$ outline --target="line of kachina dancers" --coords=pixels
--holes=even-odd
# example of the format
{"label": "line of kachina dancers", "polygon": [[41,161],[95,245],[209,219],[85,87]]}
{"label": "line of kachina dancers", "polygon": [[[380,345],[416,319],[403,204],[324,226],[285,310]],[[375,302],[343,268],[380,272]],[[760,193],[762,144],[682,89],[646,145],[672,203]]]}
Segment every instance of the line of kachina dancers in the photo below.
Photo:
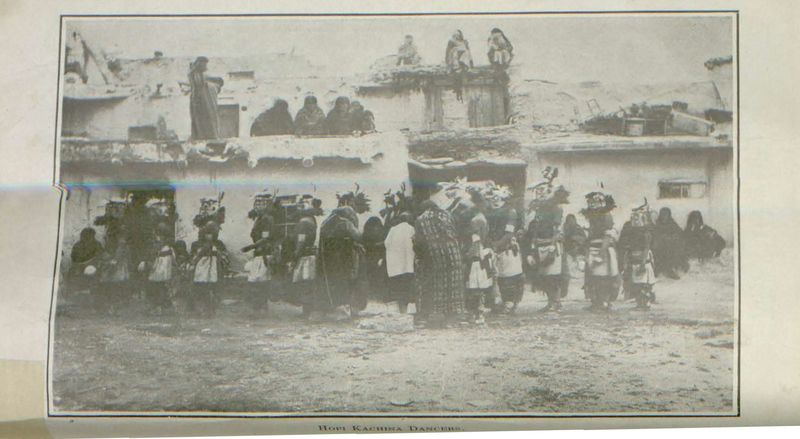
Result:
{"label": "line of kachina dancers", "polygon": [[[231,270],[227,249],[218,236],[226,215],[221,198],[202,200],[201,212],[193,219],[199,235],[188,251],[184,242],[174,240],[174,208],[148,210],[144,200],[115,206],[94,223],[106,227],[106,247],[96,239],[94,229],[86,227],[72,250],[71,278],[78,286],[90,289],[100,310],[114,312],[136,288],[142,291],[154,313],[174,312],[182,302],[187,312],[213,316],[220,297],[233,278],[246,279],[254,310],[266,309],[267,300],[280,298],[303,307],[303,316],[321,315],[343,306],[353,316],[366,307],[369,291],[397,304],[403,313],[410,302],[416,305],[415,321],[422,325],[463,318],[482,324],[487,313],[512,314],[522,299],[526,276],[534,291],[542,291],[548,299],[544,311],[559,312],[575,269],[585,272],[584,293],[594,311],[608,311],[623,289],[624,299],[636,299],[636,309],[646,310],[655,300],[656,275],[675,277],[688,268],[688,257],[708,258],[718,256],[726,244],[712,228],[702,223],[700,212],[691,212],[685,231],[676,224],[666,206],[656,215],[647,202],[634,209],[618,235],[610,212],[617,207],[612,196],[601,189],[586,195],[586,207],[580,211],[589,227],[580,226],[574,214],[564,218],[562,205],[568,203],[568,190],[554,183],[558,169],[546,168],[543,181],[527,188],[534,193],[527,215],[519,215],[509,201],[512,192],[491,182],[458,181],[445,185],[428,200],[417,204],[404,190],[385,194],[385,208],[359,228],[359,215],[369,211],[369,199],[359,190],[338,195],[338,205],[318,227],[317,218],[324,216],[320,200],[311,196],[279,197],[269,193],[257,194],[249,217],[252,221],[251,244],[241,249],[252,256],[240,274]],[[153,228],[152,241],[145,238],[142,228]]]}

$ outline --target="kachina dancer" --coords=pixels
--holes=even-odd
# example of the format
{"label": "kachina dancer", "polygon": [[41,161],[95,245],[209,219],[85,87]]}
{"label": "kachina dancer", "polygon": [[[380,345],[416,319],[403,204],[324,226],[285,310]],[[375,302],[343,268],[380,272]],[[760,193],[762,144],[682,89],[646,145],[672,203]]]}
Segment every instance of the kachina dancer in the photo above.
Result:
{"label": "kachina dancer", "polygon": [[309,317],[314,308],[316,294],[315,287],[315,282],[317,270],[317,249],[316,245],[317,231],[317,223],[312,207],[301,211],[301,216],[290,239],[291,259],[289,263],[289,273],[291,273],[293,295],[298,298],[302,306],[302,317]]}
{"label": "kachina dancer", "polygon": [[522,267],[522,254],[517,235],[519,218],[516,210],[508,204],[510,194],[506,188],[501,187],[493,192],[493,198],[489,200],[493,208],[490,228],[493,232],[494,238],[493,246],[496,257],[497,283],[503,305],[502,312],[506,314],[513,313],[522,299],[524,288],[524,279]]}
{"label": "kachina dancer", "polygon": [[154,249],[154,254],[147,279],[146,293],[151,313],[158,315],[173,310],[173,305],[171,299],[171,290],[177,280],[178,274],[176,256],[173,248],[172,235],[166,223],[159,223],[156,229],[156,235]]}
{"label": "kachina dancer", "polygon": [[320,226],[320,260],[318,264],[319,276],[320,304],[324,310],[350,305],[349,313],[351,317],[355,316],[366,307],[366,300],[360,288],[354,288],[360,278],[361,261],[364,256],[364,251],[361,241],[362,235],[359,230],[358,214],[369,211],[369,199],[358,189],[354,192],[348,192],[338,197],[338,206]]}
{"label": "kachina dancer", "polygon": [[[476,324],[482,324],[485,320],[485,314],[494,307],[494,297],[493,293],[495,270],[495,257],[491,248],[488,244],[488,222],[482,211],[475,205],[470,203],[469,210],[468,242],[464,243],[465,253],[465,268],[467,275],[465,301],[466,308],[473,318]],[[475,197],[481,196],[475,192]]]}
{"label": "kachina dancer", "polygon": [[560,205],[567,203],[568,192],[561,186],[556,186],[552,183],[558,174],[558,169],[547,167],[543,173],[545,180],[528,188],[534,192],[534,199],[530,205],[530,209],[536,212],[534,218],[528,225],[526,235],[526,260],[534,290],[541,290],[547,297],[547,305],[541,310],[558,312],[562,309],[561,299],[565,296],[567,291],[563,287],[563,280],[565,276],[569,276],[569,271],[565,269],[566,257],[563,246],[563,236],[561,229],[563,210]]}
{"label": "kachina dancer", "polygon": [[200,314],[204,316],[213,316],[216,312],[218,297],[218,287],[224,276],[227,265],[227,253],[224,244],[218,239],[219,227],[215,222],[210,221],[200,230],[198,240],[193,243],[191,247],[193,274],[192,300],[190,304],[190,310],[194,310],[197,303],[201,306]]}
{"label": "kachina dancer", "polygon": [[276,243],[272,230],[274,226],[274,219],[272,215],[272,194],[261,193],[256,195],[253,209],[247,214],[254,222],[250,235],[253,244],[241,248],[243,252],[253,251],[253,258],[245,264],[252,305],[256,312],[263,312],[267,310],[271,284],[273,276],[272,268],[276,255]]}
{"label": "kachina dancer", "polygon": [[652,250],[654,230],[652,214],[646,199],[644,204],[632,210],[630,220],[623,225],[619,239],[619,246],[622,262],[624,299],[635,298],[637,310],[648,310],[655,297],[653,287],[657,281],[654,270],[654,259]]}
{"label": "kachina dancer", "polygon": [[601,191],[594,191],[586,195],[587,207],[581,211],[589,223],[588,238],[588,246],[586,259],[584,291],[591,302],[590,310],[601,311],[609,311],[612,307],[612,302],[617,298],[619,290],[619,270],[616,247],[618,235],[614,227],[613,219],[610,212],[617,206],[612,196]]}

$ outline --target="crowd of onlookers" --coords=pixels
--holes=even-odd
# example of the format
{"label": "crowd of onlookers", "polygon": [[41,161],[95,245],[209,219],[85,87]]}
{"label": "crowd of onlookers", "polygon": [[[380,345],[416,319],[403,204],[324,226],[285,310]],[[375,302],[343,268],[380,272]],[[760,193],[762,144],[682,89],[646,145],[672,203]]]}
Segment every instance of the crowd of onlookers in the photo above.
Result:
{"label": "crowd of onlookers", "polygon": [[330,135],[349,135],[355,133],[369,133],[375,131],[375,119],[373,113],[365,108],[357,101],[351,101],[346,97],[337,97],[334,106],[327,114],[319,107],[316,96],[307,96],[302,107],[293,119],[289,111],[287,102],[282,99],[276,100],[271,108],[266,110],[256,117],[250,129],[250,137],[277,135],[305,135],[309,136]]}
{"label": "crowd of onlookers", "polygon": [[[250,136],[289,135],[349,135],[355,133],[367,133],[375,131],[375,116],[357,101],[351,101],[346,97],[337,98],[333,108],[326,114],[318,105],[316,97],[307,95],[303,106],[293,118],[289,112],[288,103],[283,99],[276,99],[271,107],[257,116],[250,129]],[[217,97],[224,83],[222,78],[207,76],[208,57],[200,56],[189,66],[188,80],[190,92],[191,138],[195,140],[220,139],[220,122],[217,105]],[[474,66],[470,46],[462,31],[456,30],[448,41],[445,53],[445,64],[454,77],[455,83],[454,88],[458,99],[462,100],[464,75]],[[489,62],[499,73],[505,76],[505,70],[514,58],[513,46],[501,29],[493,28],[487,41]],[[422,62],[412,36],[407,35],[396,56],[396,66],[413,66]]]}

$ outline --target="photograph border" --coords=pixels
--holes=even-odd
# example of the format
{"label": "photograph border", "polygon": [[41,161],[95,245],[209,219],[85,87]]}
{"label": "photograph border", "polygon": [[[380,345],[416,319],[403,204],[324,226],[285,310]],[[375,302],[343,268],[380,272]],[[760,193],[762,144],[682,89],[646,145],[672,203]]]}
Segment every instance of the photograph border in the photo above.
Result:
{"label": "photograph border", "polygon": [[[46,417],[51,418],[114,418],[283,419],[355,419],[359,418],[380,419],[484,419],[489,418],[510,419],[625,418],[741,418],[741,412],[741,244],[741,219],[740,200],[741,196],[740,155],[740,40],[739,23],[740,11],[736,9],[699,9],[695,10],[621,10],[553,11],[397,12],[288,13],[154,14],[59,14],[58,55],[52,186],[59,191],[58,218],[56,237],[56,245],[47,332],[47,349],[45,375]],[[63,30],[65,19],[82,18],[147,18],[151,19],[170,18],[241,18],[378,17],[475,16],[597,15],[661,15],[732,14],[734,34],[733,46],[736,76],[734,94],[736,99],[734,164],[735,176],[734,212],[735,224],[734,230],[735,284],[736,298],[734,302],[735,360],[735,413],[669,413],[665,412],[633,414],[627,413],[582,413],[574,414],[518,413],[467,414],[451,413],[432,413],[416,414],[412,412],[380,413],[327,414],[322,413],[292,414],[248,412],[109,412],[54,412],[52,405],[52,364],[55,310],[62,245],[61,239],[64,213],[63,204],[68,189],[61,182],[59,176],[60,169],[59,156],[62,101],[63,51]]]}

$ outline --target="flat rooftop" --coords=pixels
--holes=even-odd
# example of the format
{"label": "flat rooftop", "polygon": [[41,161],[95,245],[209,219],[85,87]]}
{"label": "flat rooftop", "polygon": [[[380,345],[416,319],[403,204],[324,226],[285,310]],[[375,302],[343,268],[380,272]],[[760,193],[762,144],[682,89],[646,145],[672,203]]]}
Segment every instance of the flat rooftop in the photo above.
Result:
{"label": "flat rooftop", "polygon": [[366,164],[387,153],[393,148],[406,148],[407,140],[401,132],[388,132],[386,133],[375,133],[359,136],[324,136],[320,137],[280,136],[269,136],[208,141],[153,141],[103,140],[76,138],[62,138],[60,159],[62,163],[143,163],[162,164],[196,162],[224,162],[234,159],[246,159],[251,166],[255,166],[260,160],[295,160],[329,158],[353,160]]}

